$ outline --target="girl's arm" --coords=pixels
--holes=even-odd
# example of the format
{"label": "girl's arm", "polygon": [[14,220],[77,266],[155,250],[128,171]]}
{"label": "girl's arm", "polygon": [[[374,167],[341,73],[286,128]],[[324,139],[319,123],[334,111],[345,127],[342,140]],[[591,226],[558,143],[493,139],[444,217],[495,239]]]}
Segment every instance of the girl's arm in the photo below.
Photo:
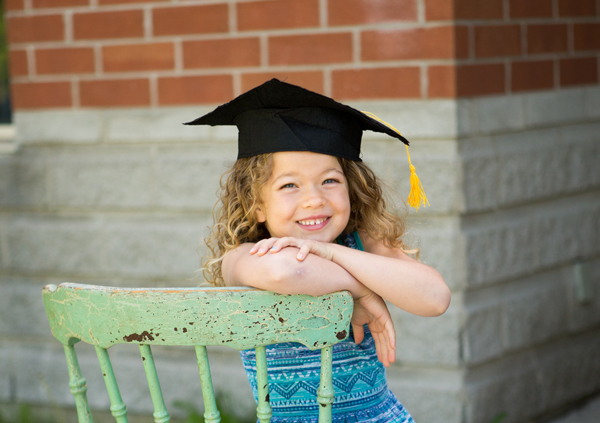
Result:
{"label": "girl's arm", "polygon": [[292,238],[287,238],[264,240],[257,244],[252,253],[264,254],[270,250],[272,254],[265,255],[277,255],[286,250],[289,245],[298,248],[297,261],[305,260],[314,255],[333,262],[343,268],[361,283],[371,290],[398,307],[410,313],[422,316],[438,316],[445,312],[450,302],[450,292],[442,277],[436,270],[409,257],[399,249],[387,247],[381,243],[372,239],[365,234],[360,233],[365,252],[331,243],[323,243],[316,241]]}
{"label": "girl's arm", "polygon": [[255,244],[251,243],[245,243],[225,254],[222,265],[222,272],[224,281],[227,286],[249,286],[285,294],[306,294],[315,296],[322,295],[342,290],[349,290],[355,299],[366,295],[369,291],[341,266],[331,261],[312,254],[303,261],[297,261],[298,248],[286,248],[278,254],[257,255],[249,253]]}
{"label": "girl's arm", "polygon": [[352,321],[355,342],[360,343],[363,339],[363,325],[368,324],[375,342],[378,358],[386,367],[395,361],[395,332],[392,320],[384,301],[376,294],[357,281],[350,273],[332,261],[311,254],[302,261],[297,261],[298,248],[285,248],[277,254],[249,254],[255,244],[246,243],[225,254],[222,265],[223,278],[227,286],[249,286],[286,294],[295,294],[322,295],[342,290],[349,290],[355,300]]}

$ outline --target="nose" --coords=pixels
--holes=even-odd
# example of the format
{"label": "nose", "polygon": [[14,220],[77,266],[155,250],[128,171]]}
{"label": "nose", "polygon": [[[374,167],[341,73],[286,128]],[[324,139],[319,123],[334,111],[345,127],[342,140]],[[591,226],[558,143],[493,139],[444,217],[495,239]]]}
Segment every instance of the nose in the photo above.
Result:
{"label": "nose", "polygon": [[324,195],[318,187],[311,187],[306,188],[304,193],[303,200],[303,208],[317,208],[324,205],[326,201]]}

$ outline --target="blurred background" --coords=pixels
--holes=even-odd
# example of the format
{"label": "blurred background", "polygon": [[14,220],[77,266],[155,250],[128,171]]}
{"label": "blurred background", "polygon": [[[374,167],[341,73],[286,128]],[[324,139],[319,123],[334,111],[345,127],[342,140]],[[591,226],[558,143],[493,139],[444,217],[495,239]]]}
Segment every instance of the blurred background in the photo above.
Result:
{"label": "blurred background", "polygon": [[[116,286],[196,286],[203,282],[196,276],[220,176],[236,157],[236,129],[188,127],[181,125],[275,76],[373,113],[397,127],[411,142],[411,155],[432,206],[409,212],[410,240],[421,248],[423,260],[440,271],[454,293],[450,310],[440,318],[421,318],[393,310],[398,336],[398,360],[388,373],[390,387],[419,423],[543,423],[600,395],[600,1],[591,0],[3,0],[5,37],[0,52],[0,331],[0,421],[70,422],[75,419],[62,346],[51,337],[41,298],[42,286],[65,281]],[[200,385],[193,350],[155,348],[157,366],[169,410],[190,422],[202,411]],[[233,421],[252,421],[253,399],[236,352],[213,349],[210,365],[223,408]],[[362,155],[401,200],[407,196],[409,172],[403,144],[367,132]],[[151,421],[152,406],[137,349],[113,347],[111,353],[132,422]],[[93,348],[77,347],[89,388],[88,396],[99,421],[110,421],[109,404]]]}

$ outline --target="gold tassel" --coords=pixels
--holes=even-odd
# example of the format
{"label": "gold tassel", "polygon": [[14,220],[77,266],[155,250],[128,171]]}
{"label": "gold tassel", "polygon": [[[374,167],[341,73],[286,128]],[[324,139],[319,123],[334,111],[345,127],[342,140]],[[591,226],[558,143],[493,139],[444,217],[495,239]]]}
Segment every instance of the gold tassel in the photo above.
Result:
{"label": "gold tassel", "polygon": [[[429,203],[421,183],[416,173],[415,167],[412,165],[408,148],[408,145],[406,145],[408,160],[410,168],[410,181],[411,189],[407,201],[408,204],[418,210],[422,202],[424,207],[429,205]],[[401,135],[399,131],[391,125],[370,112],[363,111],[363,113],[372,118],[384,124],[396,132]]]}
{"label": "gold tassel", "polygon": [[410,179],[411,190],[407,199],[408,204],[418,210],[422,202],[424,206],[430,205],[428,201],[421,183],[416,173],[415,168],[411,163],[409,151],[407,146],[406,146],[409,165],[411,174]]}

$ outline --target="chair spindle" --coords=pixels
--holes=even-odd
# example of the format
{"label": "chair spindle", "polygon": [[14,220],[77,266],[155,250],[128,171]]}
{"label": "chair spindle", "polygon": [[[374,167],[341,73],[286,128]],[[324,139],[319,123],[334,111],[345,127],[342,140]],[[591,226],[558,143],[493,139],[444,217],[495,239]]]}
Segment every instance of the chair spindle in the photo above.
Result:
{"label": "chair spindle", "polygon": [[331,423],[332,419],[332,404],[335,398],[335,393],[332,381],[332,352],[333,346],[322,348],[321,353],[321,365],[320,386],[317,392],[317,400],[320,405],[319,410],[319,423]]}
{"label": "chair spindle", "polygon": [[165,405],[152,354],[150,346],[146,344],[140,344],[139,347],[143,362],[144,370],[146,374],[154,409],[153,415],[155,423],[167,423],[171,420]]}
{"label": "chair spindle", "polygon": [[110,359],[107,349],[102,348],[96,345],[95,348],[103,375],[109,397],[111,404],[110,410],[117,423],[128,423],[126,406],[123,401],[119,390]]}
{"label": "chair spindle", "polygon": [[221,419],[220,414],[217,408],[211,374],[209,364],[207,350],[205,346],[196,346],[195,348],[198,366],[201,382],[201,386],[205,408],[204,418],[206,423],[220,423]]}
{"label": "chair spindle", "polygon": [[69,387],[75,399],[77,413],[79,423],[93,423],[93,418],[89,406],[86,393],[87,391],[86,381],[83,377],[81,371],[78,361],[75,349],[73,345],[64,345],[65,354],[68,366],[69,378]]}
{"label": "chair spindle", "polygon": [[261,423],[269,423],[272,416],[272,409],[269,402],[269,397],[268,376],[267,369],[266,350],[265,346],[255,347],[256,361],[258,393],[258,399],[257,416]]}

